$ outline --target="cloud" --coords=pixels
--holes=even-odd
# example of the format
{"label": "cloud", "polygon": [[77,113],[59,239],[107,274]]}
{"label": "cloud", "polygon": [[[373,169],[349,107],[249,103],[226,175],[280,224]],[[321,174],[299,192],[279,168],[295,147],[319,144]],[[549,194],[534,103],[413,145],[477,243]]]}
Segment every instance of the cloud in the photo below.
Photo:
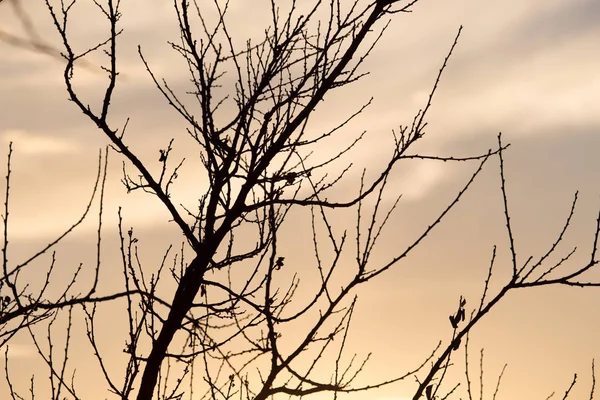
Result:
{"label": "cloud", "polygon": [[19,344],[11,344],[6,346],[8,348],[2,350],[0,353],[0,359],[4,359],[8,351],[8,356],[10,359],[21,358],[30,358],[36,355],[36,351],[32,346]]}
{"label": "cloud", "polygon": [[447,168],[440,162],[426,162],[416,166],[407,174],[405,178],[400,181],[400,191],[402,192],[404,200],[418,200],[424,197],[440,183],[447,175]]}
{"label": "cloud", "polygon": [[73,153],[77,151],[79,146],[71,140],[55,137],[46,137],[33,134],[23,130],[7,130],[2,133],[1,137],[5,143],[13,142],[14,146],[18,148],[20,153],[28,155],[62,154]]}

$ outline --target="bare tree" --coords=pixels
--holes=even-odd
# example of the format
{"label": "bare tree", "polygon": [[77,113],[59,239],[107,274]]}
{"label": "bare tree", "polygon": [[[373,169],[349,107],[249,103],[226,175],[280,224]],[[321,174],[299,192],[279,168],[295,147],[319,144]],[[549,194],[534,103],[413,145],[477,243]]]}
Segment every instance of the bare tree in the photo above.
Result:
{"label": "bare tree", "polygon": [[[64,79],[69,99],[110,141],[110,147],[123,161],[123,183],[128,191],[143,191],[155,197],[165,208],[185,239],[177,255],[170,247],[153,274],[138,261],[135,231],[119,225],[123,279],[123,289],[107,295],[96,295],[100,258],[103,192],[108,153],[101,152],[97,179],[91,199],[99,198],[96,278],[86,294],[72,290],[77,274],[57,298],[47,296],[44,288],[52,283],[53,257],[43,289],[33,294],[17,278],[31,261],[12,267],[7,262],[10,159],[9,153],[4,228],[1,331],[4,346],[18,331],[27,330],[49,368],[53,398],[79,398],[74,378],[69,380],[68,354],[73,311],[80,310],[85,316],[87,336],[108,389],[120,399],[244,398],[259,400],[281,395],[300,397],[319,392],[337,393],[362,391],[396,383],[409,377],[417,379],[413,399],[447,399],[454,394],[459,382],[445,383],[446,372],[471,329],[513,289],[552,285],[591,287],[600,285],[581,276],[596,267],[600,214],[588,246],[588,262],[562,272],[574,249],[555,263],[548,263],[569,227],[577,200],[576,194],[561,232],[543,255],[517,260],[504,175],[503,153],[507,148],[499,136],[495,148],[465,158],[410,153],[411,147],[425,137],[426,118],[442,75],[462,31],[458,29],[427,100],[409,124],[392,133],[393,151],[381,171],[363,171],[356,194],[341,199],[335,190],[352,178],[351,164],[339,165],[352,150],[370,140],[364,132],[325,161],[314,161],[314,154],[369,105],[370,101],[328,132],[314,134],[306,127],[326,95],[361,79],[363,64],[391,21],[412,9],[415,1],[380,0],[347,2],[315,0],[310,7],[289,0],[284,11],[271,0],[271,22],[260,41],[241,41],[231,35],[227,22],[228,2],[213,1],[218,17],[214,22],[204,18],[205,3],[184,1],[174,3],[181,38],[170,46],[185,60],[193,88],[185,94],[175,90],[152,70],[152,62],[139,47],[139,56],[164,99],[187,124],[187,133],[199,150],[203,172],[209,183],[194,210],[179,204],[170,191],[186,164],[172,155],[176,137],[155,152],[161,172],[151,173],[155,160],[144,160],[127,145],[127,121],[114,122],[110,106],[119,82],[118,51],[120,0],[94,2],[109,25],[106,39],[91,48],[77,49],[69,36],[70,16],[79,3],[45,1],[63,44]],[[506,224],[512,258],[510,279],[495,292],[489,288],[495,266],[495,248],[480,300],[473,308],[462,296],[449,320],[452,330],[420,365],[410,366],[394,378],[365,385],[355,383],[369,356],[342,363],[358,289],[401,263],[439,225],[490,161],[498,160]],[[451,201],[412,242],[381,264],[372,261],[373,251],[400,198],[388,180],[400,161],[411,159],[474,163],[473,173]],[[280,250],[288,215],[297,208],[311,217],[314,252],[301,264],[319,278],[310,297],[298,293],[300,270],[282,274],[293,267]],[[128,355],[118,373],[107,366],[114,355],[102,353],[97,339],[97,308],[112,301],[124,301],[129,323],[124,352]],[[76,85],[77,63],[96,51],[107,55],[105,89],[99,106],[89,104]],[[34,324],[44,321],[49,331],[60,313],[68,315],[63,363],[52,361],[52,351],[44,350]],[[331,214],[340,208],[352,213],[356,219],[340,233],[331,222]],[[332,376],[318,374],[318,365],[332,361]],[[70,230],[33,256],[33,260],[49,252]],[[293,329],[301,340],[285,341],[286,333]],[[472,398],[467,358],[466,376],[468,395]],[[390,192],[396,199],[390,203],[384,199]],[[225,73],[234,74],[234,82],[225,79]],[[12,398],[20,398],[10,383]],[[81,220],[89,214],[91,200]]]}
{"label": "bare tree", "polygon": [[0,0],[0,5],[4,4],[1,12],[6,12],[9,7],[21,26],[25,34],[23,36],[8,31],[4,29],[0,29],[0,41],[8,43],[14,46],[41,53],[60,59],[60,51],[50,45],[40,37],[35,25],[23,4],[20,0]]}

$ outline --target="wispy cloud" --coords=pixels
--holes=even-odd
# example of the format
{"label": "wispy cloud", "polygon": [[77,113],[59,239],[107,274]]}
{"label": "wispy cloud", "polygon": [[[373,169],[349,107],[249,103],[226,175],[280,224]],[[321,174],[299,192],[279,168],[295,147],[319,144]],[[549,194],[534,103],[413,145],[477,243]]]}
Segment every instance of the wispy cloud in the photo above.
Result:
{"label": "wispy cloud", "polygon": [[440,162],[428,162],[426,163],[422,163],[407,173],[405,177],[400,180],[400,184],[399,191],[402,193],[405,200],[418,200],[427,195],[439,184],[448,177],[448,169]]}
{"label": "wispy cloud", "polygon": [[36,355],[35,349],[31,346],[19,344],[13,344],[7,345],[7,349],[3,348],[0,354],[0,359],[4,359],[7,354],[10,359],[21,358],[30,358]]}
{"label": "wispy cloud", "polygon": [[74,141],[54,136],[55,137],[47,137],[33,134],[23,130],[7,130],[1,133],[2,140],[6,143],[13,142],[16,147],[18,147],[20,153],[28,155],[61,154],[74,153],[78,151],[79,147]]}

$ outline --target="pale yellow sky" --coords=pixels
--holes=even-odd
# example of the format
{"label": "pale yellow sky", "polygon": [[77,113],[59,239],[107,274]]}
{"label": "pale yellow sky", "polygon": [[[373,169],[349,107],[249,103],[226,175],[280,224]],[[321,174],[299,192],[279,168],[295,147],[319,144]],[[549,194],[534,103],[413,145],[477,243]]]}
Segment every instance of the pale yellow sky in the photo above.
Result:
{"label": "pale yellow sky", "polygon": [[[576,243],[580,248],[572,266],[588,257],[595,216],[600,203],[600,3],[596,0],[523,0],[516,2],[421,0],[410,14],[395,16],[386,34],[365,63],[370,75],[342,91],[328,96],[311,123],[315,132],[329,129],[374,96],[374,102],[347,130],[349,136],[368,129],[368,142],[352,153],[353,177],[359,177],[362,166],[376,169],[390,152],[390,130],[409,123],[424,102],[460,24],[465,28],[437,93],[428,120],[427,137],[412,150],[428,154],[466,156],[493,148],[499,131],[511,146],[505,155],[507,182],[519,258],[541,255],[560,231],[574,192],[580,190],[580,202],[569,234],[560,250],[562,256]],[[481,293],[493,245],[498,245],[498,283],[511,269],[502,213],[497,162],[493,160],[453,212],[405,262],[358,292],[359,300],[349,341],[358,354],[374,353],[360,381],[387,379],[414,367],[441,340],[447,340],[452,333],[447,319],[462,294],[474,307]],[[14,142],[11,217],[11,262],[22,260],[77,219],[91,194],[99,150],[107,142],[67,99],[60,61],[0,42],[0,160],[5,160],[9,141]],[[563,394],[575,373],[579,376],[571,398],[582,399],[589,393],[591,360],[600,360],[600,289],[559,288],[526,289],[510,294],[471,334],[472,379],[478,381],[479,349],[485,347],[485,399],[491,399],[496,378],[504,363],[508,363],[498,399],[544,399],[551,393]],[[180,91],[188,84],[185,68],[165,41],[178,39],[171,3],[157,0],[124,0],[120,64],[123,72],[112,107],[112,120],[118,125],[130,116],[128,144],[145,159],[155,163],[159,150],[175,135],[175,154],[190,160],[173,192],[175,203],[193,207],[207,181],[198,175],[197,150],[189,146],[180,120],[156,92],[135,50],[139,43],[155,72]],[[474,167],[427,161],[408,161],[390,179],[404,196],[374,255],[374,262],[385,262],[414,239],[456,194]],[[122,205],[126,226],[134,225],[144,245],[144,256],[149,263],[174,241],[176,249],[181,241],[162,206],[152,197],[127,193],[120,183],[122,162],[113,152],[109,169],[105,210],[105,260],[108,283],[119,255],[116,239],[116,210]],[[79,228],[59,249],[58,257],[69,269],[80,262],[94,263],[95,217]],[[231,0],[230,27],[239,40],[262,33],[268,17],[256,2]],[[288,233],[293,241],[281,245],[291,266],[302,268],[303,255],[311,252],[309,230],[305,214],[290,215]],[[72,37],[82,46],[104,36],[106,26],[87,2],[76,16]],[[36,371],[29,343],[22,339],[12,350],[13,370],[25,392],[31,372]],[[373,392],[340,397],[350,399],[406,400],[415,386],[412,377],[404,383]],[[28,2],[28,9],[43,38],[56,47],[61,45],[41,2]],[[103,84],[103,76],[91,69],[78,74],[79,91],[96,103]],[[4,3],[0,7],[0,30],[22,34],[14,15]],[[354,229],[354,221],[343,212],[333,216],[339,230]],[[105,345],[118,353],[125,337],[108,335]],[[334,194],[342,196],[359,188],[352,178]],[[454,377],[463,380],[462,352]],[[5,398],[6,382],[1,381],[0,398]],[[588,275],[600,281],[600,270]],[[90,350],[81,340],[81,354]],[[90,394],[92,400],[109,396]],[[95,376],[82,370],[82,376]]]}

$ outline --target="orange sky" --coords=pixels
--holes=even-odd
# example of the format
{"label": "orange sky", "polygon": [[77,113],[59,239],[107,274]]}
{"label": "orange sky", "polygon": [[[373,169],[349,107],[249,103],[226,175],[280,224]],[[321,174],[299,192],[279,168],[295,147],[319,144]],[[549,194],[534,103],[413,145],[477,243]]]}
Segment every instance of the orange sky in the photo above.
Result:
{"label": "orange sky", "polygon": [[[409,123],[422,106],[460,24],[465,28],[435,98],[425,139],[413,149],[428,154],[467,156],[495,146],[498,131],[511,146],[505,155],[509,197],[520,260],[541,255],[560,231],[575,191],[580,190],[580,204],[560,254],[566,254],[575,243],[581,248],[572,266],[588,257],[595,216],[600,205],[600,3],[595,0],[528,0],[504,2],[421,0],[410,14],[395,16],[387,32],[364,66],[371,75],[327,98],[312,123],[314,130],[329,129],[374,96],[374,102],[347,130],[352,135],[367,128],[371,141],[352,154],[357,179],[363,166],[376,168],[389,150],[390,130]],[[493,245],[499,245],[499,280],[510,268],[499,187],[498,164],[494,159],[450,215],[406,261],[361,290],[350,341],[358,354],[374,353],[360,381],[390,378],[415,366],[440,341],[452,335],[448,320],[462,294],[473,307],[480,297]],[[9,261],[19,262],[76,220],[86,205],[96,172],[98,149],[107,142],[69,101],[62,80],[62,63],[50,58],[0,42],[0,152],[4,161],[10,140],[14,143]],[[584,398],[589,391],[591,359],[600,359],[600,290],[559,287],[522,290],[512,293],[472,331],[470,364],[478,381],[479,349],[485,347],[485,398],[491,398],[498,373],[508,363],[499,399],[546,398],[552,391],[562,395],[576,372],[579,379],[571,398]],[[172,136],[181,135],[181,121],[163,102],[137,57],[136,46],[140,43],[155,72],[180,90],[186,87],[188,76],[166,41],[177,39],[171,3],[154,0],[125,0],[120,65],[123,72],[112,108],[114,122],[131,117],[127,143],[142,157],[152,161]],[[424,229],[456,194],[475,167],[425,161],[410,161],[390,178],[404,197],[373,258],[383,263]],[[121,204],[127,227],[133,225],[145,246],[145,258],[150,261],[172,242],[181,242],[161,205],[153,197],[127,193],[120,183],[121,161],[111,153],[105,209],[105,261],[109,282],[111,263],[119,258],[116,242],[116,210]],[[57,255],[66,265],[94,261],[96,224],[93,217],[69,237]],[[237,37],[257,35],[264,29],[264,10],[245,1],[232,1],[230,26]],[[176,203],[194,204],[205,182],[194,173],[196,151],[182,145],[174,151],[191,159],[174,192]],[[298,232],[310,232],[304,215],[290,216],[290,242],[283,244],[291,267],[301,268],[303,254],[311,248],[310,235],[304,242]],[[33,365],[32,346],[23,338],[12,350],[13,371],[25,393]],[[101,37],[106,28],[95,13],[82,10],[72,33],[84,45]],[[404,400],[415,386],[411,377],[403,384],[345,397],[351,399]],[[96,102],[103,85],[103,76],[91,69],[79,71],[78,82],[81,93]],[[41,4],[29,10],[42,35],[50,44],[61,45]],[[6,3],[0,7],[0,30],[20,34],[20,27]],[[342,213],[332,216],[340,226],[354,229],[353,221]],[[124,338],[107,336],[106,343],[118,352]],[[1,381],[0,398],[6,397],[6,381]],[[600,270],[587,276],[600,281]],[[351,178],[346,189],[357,190]],[[459,379],[464,367],[460,364],[456,372]]]}

